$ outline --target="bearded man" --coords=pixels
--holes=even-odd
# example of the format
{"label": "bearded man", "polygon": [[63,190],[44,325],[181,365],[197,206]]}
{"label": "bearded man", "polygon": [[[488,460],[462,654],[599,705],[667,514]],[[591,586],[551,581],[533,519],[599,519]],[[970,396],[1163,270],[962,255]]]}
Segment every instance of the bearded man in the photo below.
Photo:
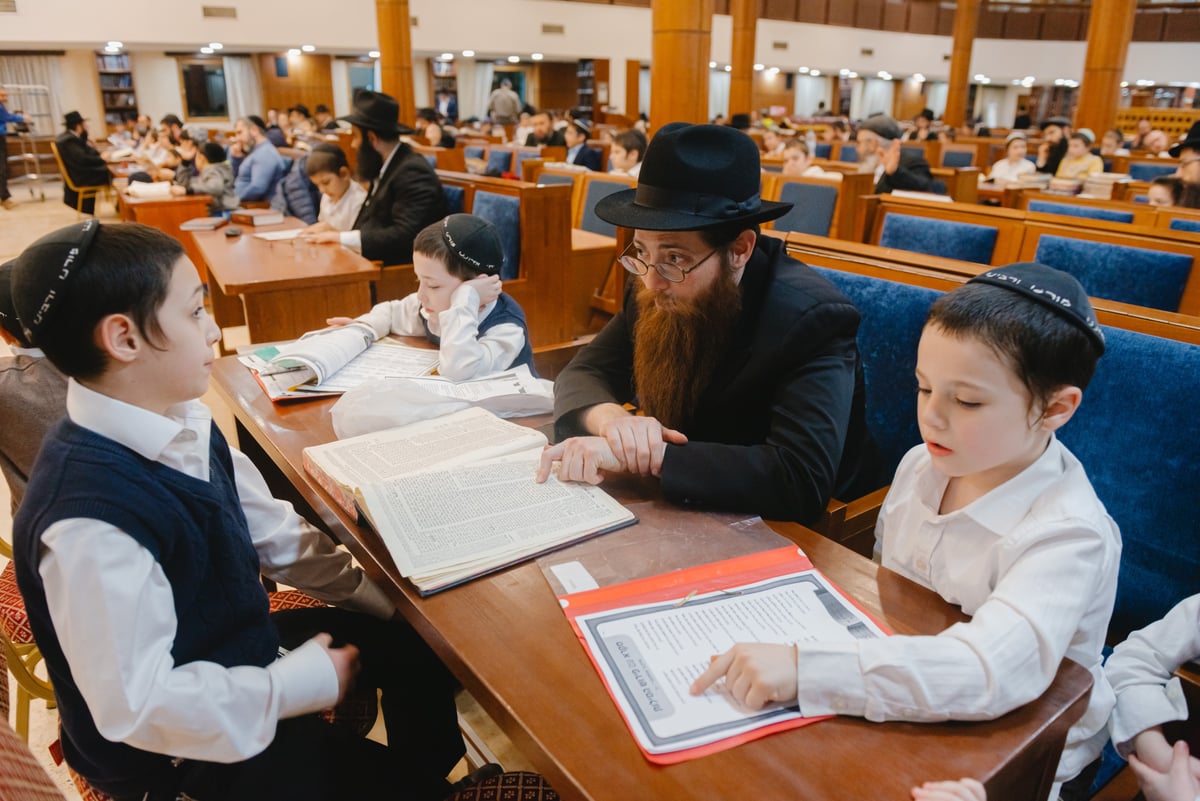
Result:
{"label": "bearded man", "polygon": [[599,483],[609,471],[657,476],[668,501],[810,523],[819,518],[831,496],[852,499],[879,487],[877,454],[865,422],[862,368],[856,344],[859,313],[833,286],[784,252],[782,240],[759,237],[758,224],[784,215],[792,206],[759,199],[759,152],[752,139],[729,127],[675,123],[662,127],[648,146],[637,188],[608,196],[597,205],[596,215],[616,225],[634,229],[634,238],[620,262],[642,282],[629,282],[623,308],[558,377],[555,388],[556,444],[544,451],[537,479],[544,480],[557,460],[560,479]]}

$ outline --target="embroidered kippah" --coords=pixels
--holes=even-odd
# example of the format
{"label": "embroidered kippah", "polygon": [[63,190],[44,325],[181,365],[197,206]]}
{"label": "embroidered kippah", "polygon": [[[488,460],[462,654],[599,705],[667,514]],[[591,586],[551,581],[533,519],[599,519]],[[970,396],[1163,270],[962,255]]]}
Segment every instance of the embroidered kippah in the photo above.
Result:
{"label": "embroidered kippah", "polygon": [[1105,347],[1105,339],[1085,290],[1075,277],[1067,273],[1036,262],[1014,264],[989,270],[970,279],[967,283],[985,283],[1004,288],[1020,294],[1052,310],[1085,332],[1095,343],[1102,353]]}
{"label": "embroidered kippah", "polygon": [[13,304],[27,340],[36,346],[38,333],[44,329],[54,317],[56,310],[67,295],[76,276],[86,265],[86,255],[100,228],[100,223],[93,218],[57,230],[42,237],[26,248],[16,259],[11,279]]}
{"label": "embroidered kippah", "polygon": [[449,250],[481,273],[490,276],[498,275],[505,259],[499,236],[495,228],[490,222],[471,214],[453,214],[446,217],[442,222],[443,239]]}

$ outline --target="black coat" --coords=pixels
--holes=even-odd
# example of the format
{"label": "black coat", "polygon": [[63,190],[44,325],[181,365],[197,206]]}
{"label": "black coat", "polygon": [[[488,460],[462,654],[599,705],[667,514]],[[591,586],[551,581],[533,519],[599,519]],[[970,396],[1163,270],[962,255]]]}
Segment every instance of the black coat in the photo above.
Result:
{"label": "black coat", "polygon": [[106,162],[91,145],[69,130],[57,136],[56,143],[61,158],[71,180],[76,186],[93,186],[111,183],[111,175]]}
{"label": "black coat", "polygon": [[535,147],[541,145],[566,147],[564,132],[560,129],[554,129],[545,141],[541,140],[533,132],[528,135],[524,145],[528,147]]}
{"label": "black coat", "polygon": [[922,156],[902,150],[897,170],[891,174],[883,173],[876,184],[875,193],[880,194],[898,190],[945,193],[945,184],[933,178],[928,161]]}
{"label": "black coat", "polygon": [[[684,432],[690,440],[686,445],[668,445],[661,472],[661,487],[668,501],[811,523],[819,518],[831,496],[851,500],[881,486],[877,452],[866,425],[864,378],[856,341],[860,312],[830,284],[803,264],[787,257],[779,240],[760,238],[741,280],[743,311],[728,339],[728,348]],[[555,384],[556,436],[560,439],[587,433],[580,424],[583,411],[597,403],[637,403],[632,370],[634,333],[637,317],[636,280],[629,280],[624,307],[558,377]]]}
{"label": "black coat", "polygon": [[385,171],[364,203],[353,226],[361,232],[362,255],[368,259],[380,261],[385,265],[411,264],[413,239],[422,229],[446,216],[446,202],[441,183],[433,169],[423,155],[415,153],[409,145],[400,143]]}
{"label": "black coat", "polygon": [[577,165],[584,166],[593,171],[605,171],[604,167],[601,163],[602,155],[602,151],[585,146],[576,154],[572,163]]}

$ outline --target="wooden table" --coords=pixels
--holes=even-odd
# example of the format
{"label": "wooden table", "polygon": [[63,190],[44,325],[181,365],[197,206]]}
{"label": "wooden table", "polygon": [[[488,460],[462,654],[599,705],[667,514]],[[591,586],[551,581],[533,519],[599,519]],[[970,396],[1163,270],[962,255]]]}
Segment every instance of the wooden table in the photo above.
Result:
{"label": "wooden table", "polygon": [[[282,224],[269,226],[242,226],[244,234],[228,238],[224,229],[191,232],[203,266],[216,284],[210,283],[210,294],[240,299],[252,343],[293,339],[308,331],[324,327],[326,318],[333,316],[357,316],[371,308],[371,282],[380,278],[380,267],[360,255],[339,245],[305,243],[298,240],[265,241],[254,237],[254,233],[303,226],[301,221],[292,218]],[[224,308],[222,301],[214,297],[213,306],[217,324],[222,328],[237,324],[223,318],[217,309]]]}
{"label": "wooden table", "polygon": [[[487,711],[565,799],[611,801],[634,799],[732,799],[775,798],[834,801],[863,797],[903,801],[911,787],[926,780],[973,776],[986,783],[991,799],[1045,799],[1067,730],[1084,712],[1091,680],[1085,669],[1067,660],[1043,697],[995,721],[981,723],[877,724],[854,718],[835,718],[666,768],[647,763],[570,628],[537,564],[528,563],[424,599],[399,575],[379,539],[347,518],[325,493],[306,478],[301,465],[301,448],[332,440],[328,400],[273,407],[246,369],[230,357],[216,361],[213,384],[235,414],[241,447],[263,469],[275,491],[298,500],[298,508],[339,537]],[[965,617],[929,591],[796,524],[770,524],[801,545],[816,566],[897,633],[935,633]],[[608,487],[621,501],[648,500],[654,487],[631,482]],[[674,509],[683,524],[704,513]]]}

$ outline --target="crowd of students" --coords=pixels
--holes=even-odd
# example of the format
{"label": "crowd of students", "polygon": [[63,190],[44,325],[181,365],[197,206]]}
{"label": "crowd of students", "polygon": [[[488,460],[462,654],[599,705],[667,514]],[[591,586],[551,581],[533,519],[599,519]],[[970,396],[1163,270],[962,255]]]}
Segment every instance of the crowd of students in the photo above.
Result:
{"label": "crowd of students", "polygon": [[[149,228],[92,219],[42,237],[0,270],[0,325],[17,355],[0,363],[3,466],[13,492],[17,579],[57,694],[67,761],[88,781],[117,798],[393,797],[441,798],[454,789],[443,777],[461,755],[450,674],[372,582],[286,503],[275,501],[251,461],[227,445],[202,404],[219,333],[204,307],[202,285],[178,242]],[[1149,801],[1195,801],[1200,763],[1162,735],[1161,724],[1187,716],[1171,670],[1200,653],[1200,602],[1192,598],[1101,660],[1120,564],[1120,535],[1079,463],[1054,435],[1076,413],[1106,342],[1085,293],[1075,278],[1039,264],[991,269],[935,302],[921,334],[915,375],[922,439],[899,463],[876,527],[876,556],[885,565],[960,606],[972,618],[932,637],[898,636],[852,643],[742,644],[714,657],[691,691],[721,691],[748,707],[794,701],[806,713],[914,721],[992,719],[1042,695],[1065,657],[1086,667],[1094,679],[1086,712],[1070,730],[1056,776],[1060,799],[1084,799],[1108,737],[1129,757]],[[613,194],[597,205],[597,216],[635,232],[621,265],[636,277],[620,311],[556,382],[556,434],[533,478],[600,482],[612,472],[654,476],[669,502],[813,520],[833,493],[852,498],[884,484],[864,416],[864,382],[856,343],[859,312],[835,288],[757,229],[791,207],[758,198],[759,147],[733,127],[665,125],[649,144],[633,131],[613,139],[639,173],[639,188]],[[363,91],[346,119],[357,132],[362,189],[338,146],[314,145],[304,169],[323,196],[310,241],[342,244],[389,263],[414,262],[419,290],[331,324],[427,337],[438,346],[443,372],[458,381],[533,361],[524,312],[499,282],[503,253],[495,227],[471,214],[446,215],[440,186],[429,163],[403,142],[395,99]],[[311,714],[340,700],[355,679],[382,689],[388,748],[341,735]],[[887,117],[860,125],[858,145],[885,182],[921,172],[900,156],[900,126]],[[234,185],[257,187],[272,145],[266,119],[239,120]],[[343,608],[268,616],[259,570]],[[214,143],[193,143],[191,191],[230,171]],[[982,786],[967,779],[913,788],[917,801],[981,801]],[[804,171],[807,144],[793,139],[782,155]]]}

